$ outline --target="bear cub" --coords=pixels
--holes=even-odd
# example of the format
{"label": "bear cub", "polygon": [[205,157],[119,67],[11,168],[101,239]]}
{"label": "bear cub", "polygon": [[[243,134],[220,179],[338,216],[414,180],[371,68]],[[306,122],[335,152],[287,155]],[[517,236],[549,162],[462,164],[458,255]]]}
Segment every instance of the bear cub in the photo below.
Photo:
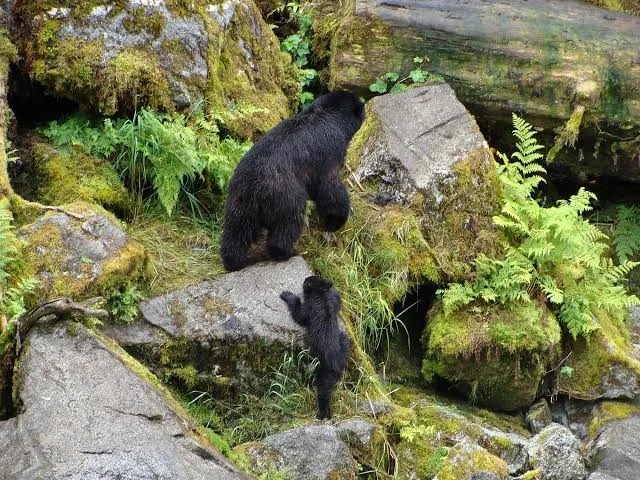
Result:
{"label": "bear cub", "polygon": [[351,348],[351,343],[346,331],[342,328],[338,319],[338,313],[341,307],[341,300],[338,292],[333,286],[332,282],[319,276],[311,276],[306,278],[303,284],[303,299],[289,291],[282,292],[280,296],[287,304],[294,321],[306,329],[305,341],[310,350],[311,355],[319,360],[319,366],[316,372],[315,382],[317,390],[318,412],[318,419],[331,418],[330,406],[332,390],[339,380],[347,364]]}

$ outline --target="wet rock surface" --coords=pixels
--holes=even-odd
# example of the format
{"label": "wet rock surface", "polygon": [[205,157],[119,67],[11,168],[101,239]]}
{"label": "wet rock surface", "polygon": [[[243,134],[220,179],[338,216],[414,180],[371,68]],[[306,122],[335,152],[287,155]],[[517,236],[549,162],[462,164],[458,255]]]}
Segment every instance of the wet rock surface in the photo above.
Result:
{"label": "wet rock surface", "polygon": [[262,442],[248,446],[245,451],[259,467],[272,466],[281,471],[285,471],[291,480],[342,480],[355,479],[357,470],[355,462],[347,445],[340,437],[337,429],[330,425],[311,425],[290,430],[266,437]]}
{"label": "wet rock surface", "polygon": [[402,93],[374,97],[368,105],[368,115],[373,115],[377,122],[375,132],[364,145],[359,165],[355,173],[360,182],[375,178],[379,180],[378,194],[380,198],[400,203],[408,203],[418,191],[439,198],[442,194],[439,183],[444,179],[453,175],[453,165],[479,150],[485,152],[487,161],[491,158],[487,144],[472,116],[458,100],[450,86],[444,83],[435,83],[427,86],[411,89]]}
{"label": "wet rock surface", "polygon": [[209,444],[196,435],[192,424],[169,404],[167,394],[161,393],[131,370],[104,343],[81,326],[72,332],[66,323],[36,327],[30,335],[22,353],[16,376],[22,411],[17,417],[0,423],[0,478],[8,480],[31,480],[36,478],[86,480],[109,479],[132,480],[152,479],[173,480],[232,480],[246,478]]}
{"label": "wet rock surface", "polygon": [[292,320],[284,302],[278,296],[286,289],[300,294],[304,279],[313,273],[301,257],[295,257],[285,262],[270,262],[253,265],[240,271],[221,275],[210,281],[204,282],[145,301],[140,304],[141,320],[132,326],[113,325],[104,332],[161,376],[171,376],[171,369],[189,366],[205,375],[210,374],[213,384],[222,378],[229,380],[224,384],[234,393],[266,388],[269,379],[263,378],[281,363],[284,354],[302,350],[304,330]]}
{"label": "wet rock surface", "polygon": [[611,422],[604,426],[591,448],[591,464],[594,472],[587,479],[592,480],[623,480],[640,478],[640,415],[635,415],[628,418]]}

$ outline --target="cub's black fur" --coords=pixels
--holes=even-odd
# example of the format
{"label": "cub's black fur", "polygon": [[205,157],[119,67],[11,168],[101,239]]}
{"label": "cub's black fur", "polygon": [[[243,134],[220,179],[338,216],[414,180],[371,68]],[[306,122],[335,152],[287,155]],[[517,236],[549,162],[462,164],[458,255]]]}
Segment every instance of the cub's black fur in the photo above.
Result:
{"label": "cub's black fur", "polygon": [[318,404],[318,419],[331,418],[330,402],[333,388],[339,380],[346,366],[350,354],[351,344],[348,335],[341,327],[337,316],[341,306],[341,300],[338,291],[332,287],[333,283],[318,276],[311,276],[305,279],[303,286],[303,300],[298,296],[288,291],[282,292],[280,296],[287,304],[294,321],[304,327],[306,331],[306,342],[310,350],[311,355],[319,359],[319,365],[316,375],[316,381]]}
{"label": "cub's black fur", "polygon": [[348,193],[340,177],[340,169],[343,165],[347,147],[352,137],[360,127],[364,118],[364,106],[357,96],[345,92],[333,92],[321,96],[304,111],[284,120],[253,145],[237,166],[230,181],[225,209],[221,254],[225,268],[229,271],[241,269],[250,263],[247,254],[250,246],[255,243],[263,229],[267,229],[267,248],[271,259],[285,260],[296,254],[293,245],[302,232],[307,200],[314,201],[320,225],[327,230],[336,231],[346,222],[351,208]]}

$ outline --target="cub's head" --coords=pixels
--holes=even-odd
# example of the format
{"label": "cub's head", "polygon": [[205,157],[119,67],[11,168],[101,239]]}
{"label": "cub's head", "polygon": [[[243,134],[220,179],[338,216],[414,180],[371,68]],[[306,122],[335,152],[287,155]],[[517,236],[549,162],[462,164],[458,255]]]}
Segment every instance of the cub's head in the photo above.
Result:
{"label": "cub's head", "polygon": [[310,276],[305,279],[303,286],[303,291],[306,296],[312,293],[321,293],[326,292],[332,288],[333,284],[332,282],[323,278],[319,276]]}

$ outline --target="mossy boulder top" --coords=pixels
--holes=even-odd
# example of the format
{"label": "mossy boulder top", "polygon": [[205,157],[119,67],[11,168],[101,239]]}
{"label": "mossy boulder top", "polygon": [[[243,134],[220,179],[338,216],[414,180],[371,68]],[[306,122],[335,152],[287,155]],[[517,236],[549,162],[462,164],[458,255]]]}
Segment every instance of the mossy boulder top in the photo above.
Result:
{"label": "mossy boulder top", "polygon": [[23,61],[21,65],[33,79],[43,84],[54,94],[68,98],[105,115],[128,114],[145,105],[168,111],[193,106],[205,99],[208,107],[235,112],[251,112],[251,119],[229,120],[229,128],[239,135],[248,137],[265,132],[290,113],[291,99],[296,97],[297,82],[290,58],[280,51],[277,39],[252,0],[228,0],[224,2],[173,2],[161,0],[114,2],[59,2],[26,0],[15,4],[14,18],[16,43]]}
{"label": "mossy boulder top", "polygon": [[144,368],[113,345],[106,344],[84,327],[67,323],[48,326],[38,326],[31,332],[23,349],[16,373],[17,398],[24,408],[16,417],[0,423],[0,477],[5,479],[18,478],[94,478],[202,480],[236,480],[248,478],[234,467],[200,434],[165,388],[157,386],[157,380]]}
{"label": "mossy boulder top", "polygon": [[26,275],[34,275],[38,280],[35,296],[41,299],[64,295],[77,299],[85,298],[96,295],[108,295],[109,291],[143,278],[147,274],[148,259],[142,246],[129,238],[112,215],[99,207],[81,203],[75,203],[64,206],[71,214],[50,212],[33,223],[19,228],[17,232],[18,237],[24,241],[23,251],[26,264]]}

